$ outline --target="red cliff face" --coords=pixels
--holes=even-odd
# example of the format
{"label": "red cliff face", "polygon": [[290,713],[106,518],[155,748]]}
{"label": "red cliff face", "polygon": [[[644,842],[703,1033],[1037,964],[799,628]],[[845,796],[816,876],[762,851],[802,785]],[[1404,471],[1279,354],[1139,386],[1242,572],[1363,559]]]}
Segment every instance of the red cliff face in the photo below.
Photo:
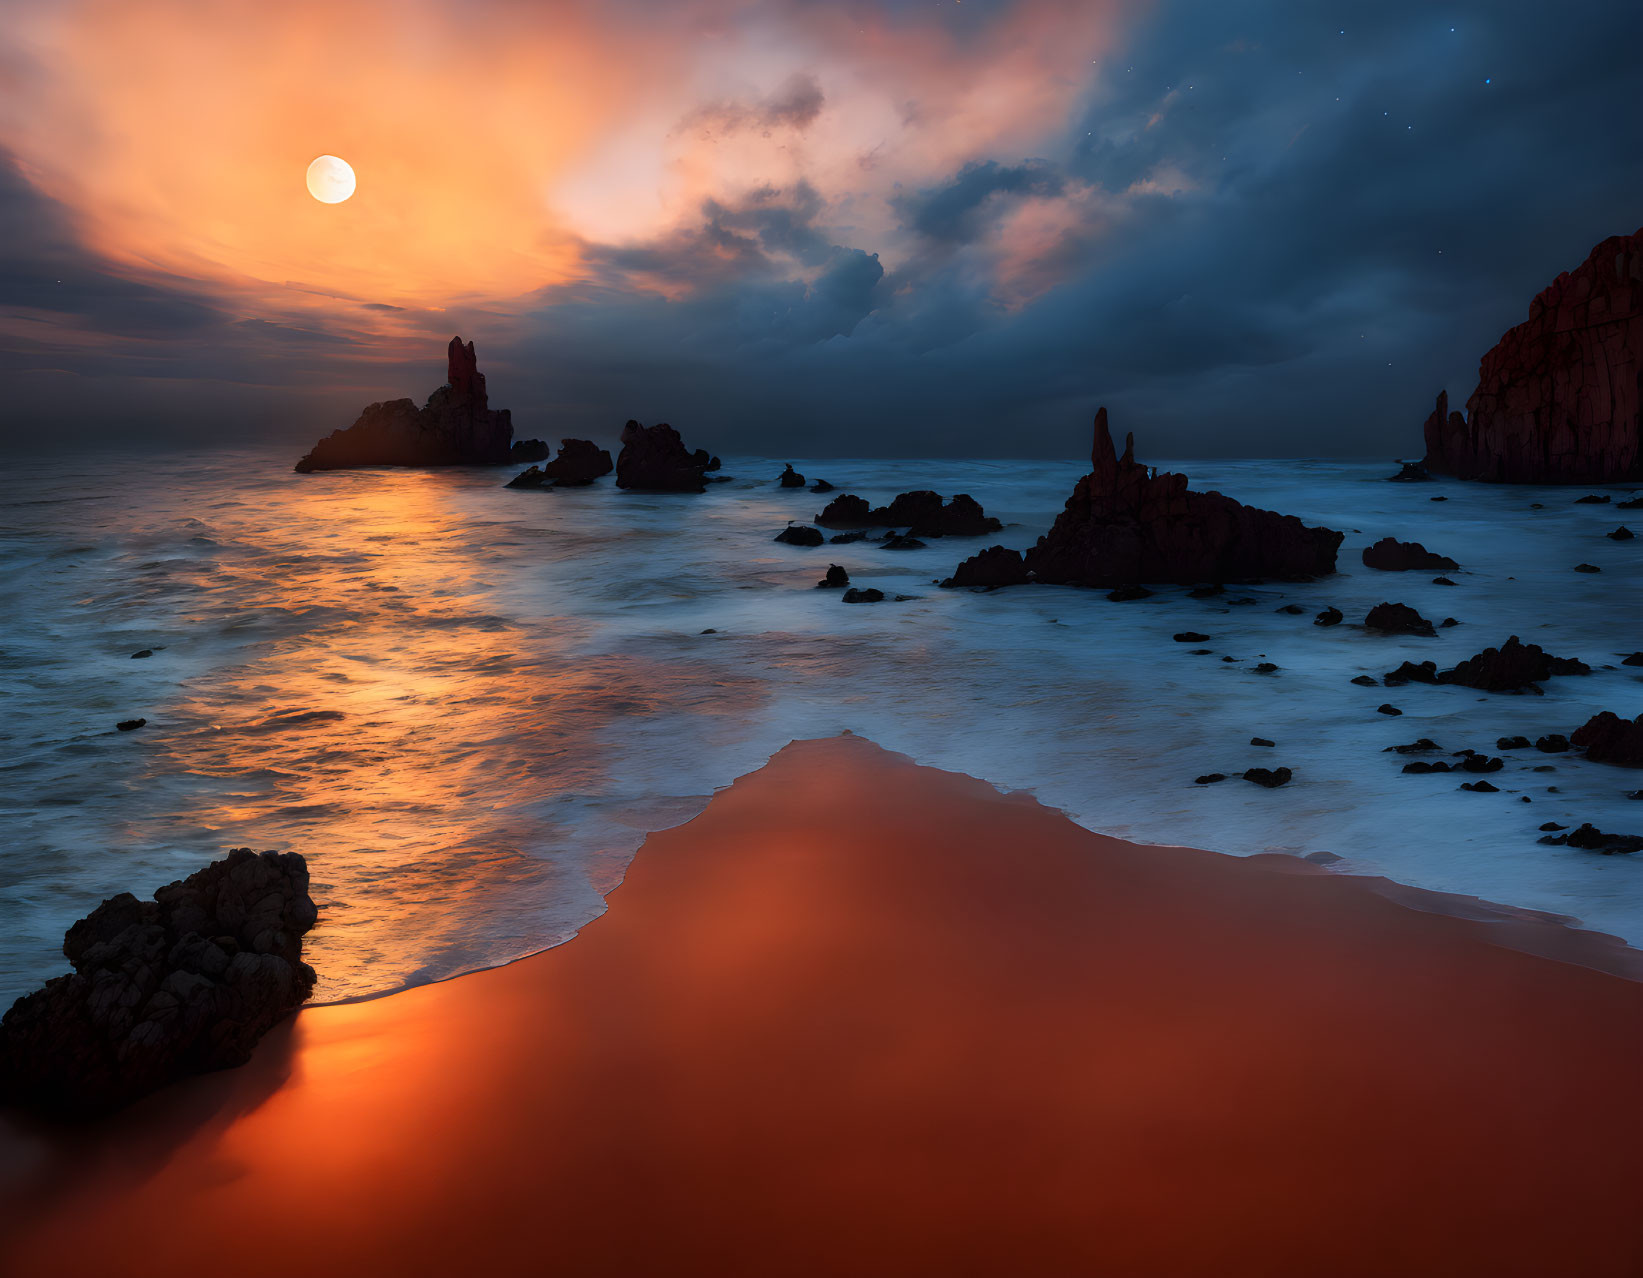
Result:
{"label": "red cliff face", "polygon": [[1449,412],[1445,393],[1425,425],[1428,469],[1461,478],[1520,483],[1601,483],[1643,479],[1643,232],[1603,240],[1575,272],[1562,274],[1532,302],[1528,320],[1510,330],[1481,360],[1477,390],[1468,401],[1466,416]]}

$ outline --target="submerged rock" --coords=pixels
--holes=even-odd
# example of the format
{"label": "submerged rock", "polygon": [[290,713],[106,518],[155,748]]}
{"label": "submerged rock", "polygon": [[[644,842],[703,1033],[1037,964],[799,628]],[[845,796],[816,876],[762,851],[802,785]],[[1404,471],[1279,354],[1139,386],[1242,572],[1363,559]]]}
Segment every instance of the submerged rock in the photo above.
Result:
{"label": "submerged rock", "polygon": [[1460,567],[1456,561],[1428,550],[1420,542],[1401,542],[1391,537],[1386,537],[1363,550],[1361,560],[1366,567],[1383,571],[1406,571],[1428,569],[1450,570]]}
{"label": "submerged rock", "polygon": [[692,452],[686,449],[678,432],[668,424],[662,423],[649,427],[630,419],[624,426],[621,436],[621,448],[616,462],[617,486],[623,489],[666,492],[705,492],[705,473],[717,468],[717,460],[701,448]]}
{"label": "submerged rock", "polygon": [[1552,676],[1587,675],[1591,668],[1577,659],[1555,657],[1534,644],[1524,644],[1515,635],[1499,648],[1488,648],[1439,675],[1439,683],[1457,684],[1487,691],[1540,691],[1538,683]]}
{"label": "submerged rock", "polygon": [[512,427],[510,410],[490,410],[484,376],[478,369],[473,345],[454,336],[448,347],[447,384],[435,390],[420,410],[411,398],[369,404],[352,426],[323,438],[294,466],[298,472],[378,466],[432,466],[503,464],[516,459],[511,456]]}
{"label": "submerged rock", "polygon": [[883,592],[876,588],[849,588],[842,597],[842,601],[846,603],[876,603],[884,600],[885,596]]}
{"label": "submerged rock", "polygon": [[1387,477],[1391,482],[1412,482],[1429,481],[1433,478],[1423,462],[1399,461],[1401,468],[1397,474]]}
{"label": "submerged rock", "polygon": [[264,1032],[309,997],[316,976],[301,959],[302,937],[317,920],[305,863],[301,855],[236,849],[227,857],[141,901],[127,892],[111,898],[68,930],[62,949],[74,972],[47,982],[43,988],[18,1000],[0,1022],[0,1102],[80,1116],[114,1109],[181,1076],[243,1064]]}
{"label": "submerged rock", "polygon": [[1287,767],[1272,769],[1253,767],[1242,773],[1243,779],[1266,788],[1278,788],[1288,783],[1293,777],[1291,769]]}
{"label": "submerged rock", "polygon": [[1609,539],[1617,541],[1626,541],[1633,540],[1635,536],[1628,527],[1622,525],[1604,535]]}
{"label": "submerged rock", "polygon": [[825,493],[833,491],[835,486],[824,479],[817,479],[809,486],[809,491],[813,493]]}
{"label": "submerged rock", "polygon": [[1643,231],[1602,240],[1578,269],[1561,275],[1532,301],[1528,319],[1507,332],[1481,360],[1476,390],[1467,402],[1465,415],[1449,412],[1445,393],[1425,425],[1428,470],[1467,479],[1519,483],[1608,483],[1643,477],[1643,242]]}
{"label": "submerged rock", "polygon": [[[1150,470],[1135,461],[1133,435],[1127,437],[1123,456],[1116,454],[1103,407],[1095,418],[1091,472],[1078,483],[1050,531],[1022,556],[1026,577],[1039,582],[1109,588],[1136,583],[1216,583],[1254,578],[1305,580],[1334,572],[1336,555],[1343,533],[1306,526],[1297,518],[1244,505],[1220,493],[1190,491],[1185,475]],[[963,577],[962,565],[953,580]]]}
{"label": "submerged rock", "polygon": [[1589,760],[1631,768],[1643,768],[1643,714],[1629,721],[1609,711],[1604,711],[1593,717],[1571,735],[1569,741],[1576,748],[1583,750]]}
{"label": "submerged rock", "polygon": [[1330,606],[1318,613],[1314,619],[1314,625],[1327,627],[1340,624],[1344,619],[1344,614],[1337,608]]}
{"label": "submerged rock", "polygon": [[1430,637],[1436,637],[1434,624],[1423,617],[1413,608],[1401,603],[1383,602],[1373,607],[1366,616],[1364,624],[1367,628],[1393,634],[1409,634]]}

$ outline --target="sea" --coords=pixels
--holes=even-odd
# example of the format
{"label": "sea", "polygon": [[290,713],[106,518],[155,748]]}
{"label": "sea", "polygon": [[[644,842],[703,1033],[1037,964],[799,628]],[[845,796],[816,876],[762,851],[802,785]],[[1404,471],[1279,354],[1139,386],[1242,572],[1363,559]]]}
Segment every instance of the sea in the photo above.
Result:
{"label": "sea", "polygon": [[[1539,749],[1495,750],[1501,736],[1567,735],[1598,711],[1643,712],[1643,669],[1619,664],[1643,643],[1643,543],[1605,536],[1637,514],[1575,501],[1585,490],[1387,481],[1388,462],[1202,460],[1167,463],[1204,488],[1346,531],[1337,575],[1306,584],[1262,583],[1200,598],[1177,586],[1125,603],[1088,589],[1032,586],[983,593],[936,586],[964,557],[993,542],[1024,548],[1047,528],[1085,467],[1077,462],[725,458],[726,480],[700,495],[506,489],[511,469],[369,470],[297,476],[290,448],[13,459],[0,473],[0,1006],[63,969],[62,932],[104,898],[127,889],[141,896],[241,845],[305,855],[322,919],[306,943],[322,1002],[359,999],[497,964],[562,942],[597,915],[647,832],[689,821],[714,794],[792,740],[855,732],[914,760],[1032,794],[1090,829],[1144,843],[1312,857],[1348,872],[1545,912],[1643,945],[1643,858],[1540,844],[1542,822],[1634,833],[1643,828],[1643,774]],[[785,461],[877,504],[915,487],[972,494],[1007,525],[1000,535],[890,551],[870,541],[799,549],[772,540],[789,521],[809,521],[829,498],[775,485]],[[1591,676],[1549,679],[1541,696],[1490,694],[1456,686],[1361,687],[1350,680],[1430,658],[1445,667],[1514,635],[1591,664]],[[1390,746],[1423,738],[1504,757],[1492,794],[1459,789],[1467,774],[1408,775]],[[1446,586],[1431,572],[1383,573],[1361,566],[1362,548],[1390,534],[1459,560]],[[1459,622],[1427,639],[1366,632],[1365,612],[1386,600]],[[854,606],[815,584],[833,562],[888,600]],[[1267,790],[1238,775],[1251,766],[1291,768],[1291,783]],[[1320,628],[1313,615],[1332,605],[1346,621]]]}

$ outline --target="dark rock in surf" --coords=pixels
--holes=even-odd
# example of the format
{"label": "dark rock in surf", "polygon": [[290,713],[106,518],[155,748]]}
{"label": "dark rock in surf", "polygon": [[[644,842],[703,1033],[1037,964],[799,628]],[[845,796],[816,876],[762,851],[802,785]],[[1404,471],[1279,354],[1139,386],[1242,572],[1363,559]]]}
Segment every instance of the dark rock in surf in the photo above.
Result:
{"label": "dark rock in surf", "polygon": [[649,427],[630,419],[624,426],[621,435],[621,448],[616,462],[617,486],[627,490],[698,493],[705,490],[705,473],[715,468],[717,460],[700,448],[693,452],[686,449],[678,432],[665,422]]}
{"label": "dark rock in surf", "polygon": [[1548,734],[1535,739],[1534,748],[1538,751],[1544,753],[1558,753],[1567,752],[1570,748],[1570,739],[1560,734]]}
{"label": "dark rock in surf", "polygon": [[1353,678],[1350,682],[1360,686],[1376,687],[1380,685],[1379,681],[1373,677],[1365,675],[1361,675]]}
{"label": "dark rock in surf", "polygon": [[508,461],[513,464],[536,462],[544,460],[551,455],[551,447],[544,441],[538,439],[513,441],[509,451]]}
{"label": "dark rock in surf", "polygon": [[1580,563],[1575,566],[1573,571],[1580,573],[1591,574],[1601,573],[1601,568],[1595,565],[1588,563]]}
{"label": "dark rock in surf", "polygon": [[1456,561],[1428,550],[1419,542],[1400,542],[1391,537],[1386,537],[1361,551],[1361,560],[1366,567],[1383,571],[1406,571],[1427,569],[1450,570],[1460,567]]}
{"label": "dark rock in surf", "polygon": [[1497,749],[1504,751],[1530,748],[1531,742],[1527,737],[1519,735],[1498,738],[1496,744]]}
{"label": "dark rock in surf", "polygon": [[1388,703],[1384,703],[1377,708],[1377,712],[1381,714],[1395,717],[1401,716],[1403,712],[1398,708]]}
{"label": "dark rock in surf", "polygon": [[1555,836],[1547,835],[1537,841],[1544,844],[1570,847],[1599,852],[1606,855],[1635,853],[1643,849],[1643,836],[1605,833],[1589,823],[1583,823],[1578,829],[1566,835]]}
{"label": "dark rock in surf", "polygon": [[1023,584],[1030,580],[1028,573],[1020,553],[1002,546],[993,546],[964,561],[956,568],[953,576],[940,583],[947,587],[994,587]]}
{"label": "dark rock in surf", "polygon": [[116,727],[118,731],[125,732],[133,731],[145,727],[147,722],[146,718],[136,718],[117,722]]}
{"label": "dark rock in surf", "polygon": [[1537,645],[1522,643],[1516,635],[1499,648],[1488,648],[1439,675],[1439,683],[1462,685],[1492,692],[1513,691],[1541,691],[1537,684],[1549,677],[1590,674],[1590,668],[1578,659],[1556,657],[1547,653]]}
{"label": "dark rock in surf", "polygon": [[1626,541],[1633,540],[1635,536],[1630,529],[1623,525],[1604,535],[1609,539],[1617,541]]}
{"label": "dark rock in surf", "polygon": [[125,893],[112,897],[68,930],[62,950],[75,971],[18,1000],[0,1023],[0,1102],[77,1116],[106,1112],[185,1075],[243,1064],[262,1035],[309,996],[316,976],[301,959],[302,937],[316,922],[307,869],[300,854],[237,850],[195,874],[158,890],[150,902]]}
{"label": "dark rock in surf", "polygon": [[1294,775],[1289,767],[1281,767],[1274,769],[1255,767],[1246,770],[1242,775],[1243,779],[1266,788],[1278,788],[1288,783]]}
{"label": "dark rock in surf", "polygon": [[791,525],[775,536],[774,541],[800,547],[813,547],[822,545],[824,540],[822,533],[816,528],[806,525]]}
{"label": "dark rock in surf", "polygon": [[1432,623],[1423,617],[1414,609],[1401,603],[1383,602],[1373,607],[1367,615],[1364,623],[1367,628],[1385,633],[1435,637],[1435,629]]}
{"label": "dark rock in surf", "polygon": [[1173,634],[1174,641],[1180,643],[1201,643],[1210,639],[1209,635],[1193,631],[1186,631]]}
{"label": "dark rock in surf", "polygon": [[1115,451],[1104,407],[1096,414],[1091,472],[1078,483],[1052,528],[1022,557],[1029,580],[1107,588],[1131,584],[1168,582],[1181,584],[1263,578],[1306,580],[1333,572],[1342,533],[1306,526],[1295,518],[1247,506],[1219,493],[1191,491],[1186,476],[1150,470],[1134,460],[1132,435],[1121,458]]}
{"label": "dark rock in surf", "polygon": [[613,470],[613,463],[609,452],[588,440],[566,438],[561,440],[559,455],[542,468],[543,477],[557,487],[577,487],[589,485]]}
{"label": "dark rock in surf", "polygon": [[453,337],[447,349],[447,384],[435,390],[420,410],[411,398],[369,404],[352,426],[323,438],[294,467],[299,472],[379,466],[433,467],[459,465],[505,464],[510,461],[513,429],[509,410],[490,410],[484,376],[478,371],[473,343]]}
{"label": "dark rock in surf", "polygon": [[817,588],[843,588],[849,586],[849,577],[847,572],[842,566],[834,564],[829,566],[824,577],[817,584]]}
{"label": "dark rock in surf", "polygon": [[1593,717],[1571,735],[1570,744],[1583,751],[1589,760],[1630,768],[1643,768],[1643,714],[1630,722],[1608,710]]}
{"label": "dark rock in surf", "polygon": [[790,489],[801,489],[805,487],[806,481],[803,475],[795,471],[791,464],[784,464],[784,469],[778,480],[779,487]]}
{"label": "dark rock in surf", "polygon": [[1118,602],[1127,602],[1152,597],[1154,592],[1143,586],[1138,585],[1122,586],[1107,593],[1106,597],[1109,601]]}
{"label": "dark rock in surf", "polygon": [[1401,469],[1397,474],[1387,477],[1391,482],[1411,482],[1430,481],[1432,477],[1423,462],[1409,462],[1400,460]]}
{"label": "dark rock in surf", "polygon": [[859,589],[853,588],[847,590],[841,600],[846,603],[874,603],[882,601],[885,597],[881,590],[874,588]]}
{"label": "dark rock in surf", "polygon": [[1612,499],[1610,495],[1604,494],[1589,494],[1575,500],[1574,504],[1609,504]]}
{"label": "dark rock in surf", "polygon": [[1345,617],[1340,610],[1331,606],[1318,613],[1314,619],[1314,624],[1323,627],[1328,627],[1340,624]]}
{"label": "dark rock in surf", "polygon": [[1396,669],[1383,675],[1383,684],[1389,687],[1402,686],[1412,682],[1434,684],[1438,682],[1438,674],[1435,662],[1429,661],[1417,663],[1405,661]]}
{"label": "dark rock in surf", "polygon": [[823,479],[817,479],[810,486],[809,491],[813,493],[827,493],[833,491],[835,486],[831,483]]}

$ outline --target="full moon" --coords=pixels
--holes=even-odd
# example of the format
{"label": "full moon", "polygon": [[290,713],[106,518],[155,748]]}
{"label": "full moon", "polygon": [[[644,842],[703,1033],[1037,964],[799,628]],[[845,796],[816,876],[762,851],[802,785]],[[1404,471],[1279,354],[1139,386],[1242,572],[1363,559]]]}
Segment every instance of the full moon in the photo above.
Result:
{"label": "full moon", "polygon": [[353,169],[347,162],[333,155],[321,155],[308,166],[306,173],[307,188],[315,200],[328,204],[336,204],[348,200],[355,191],[356,181]]}

